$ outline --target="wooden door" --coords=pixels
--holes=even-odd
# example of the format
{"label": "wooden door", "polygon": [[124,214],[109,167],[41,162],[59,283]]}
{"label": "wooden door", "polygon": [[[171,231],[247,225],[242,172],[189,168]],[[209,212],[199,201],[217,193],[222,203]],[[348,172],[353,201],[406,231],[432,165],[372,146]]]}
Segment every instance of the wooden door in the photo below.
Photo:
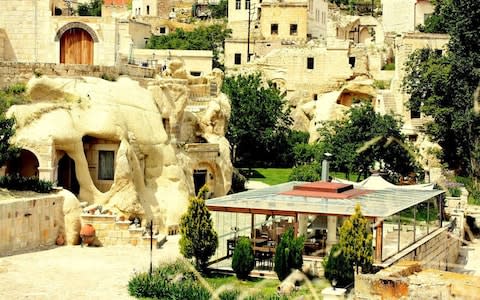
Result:
{"label": "wooden door", "polygon": [[73,28],[66,31],[62,36],[60,42],[60,63],[65,64],[93,64],[93,40],[88,32],[80,28]]}

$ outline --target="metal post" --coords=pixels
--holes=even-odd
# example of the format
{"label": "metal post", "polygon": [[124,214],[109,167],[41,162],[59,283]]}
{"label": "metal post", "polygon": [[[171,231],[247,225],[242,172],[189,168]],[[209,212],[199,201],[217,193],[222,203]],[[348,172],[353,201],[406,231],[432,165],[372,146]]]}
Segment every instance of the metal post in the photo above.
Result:
{"label": "metal post", "polygon": [[248,27],[247,44],[247,62],[251,61],[250,60],[250,36],[251,18],[251,2],[247,2],[249,3],[248,12]]}
{"label": "metal post", "polygon": [[150,276],[152,276],[153,270],[153,261],[152,257],[153,251],[153,218],[150,223],[150,272]]}
{"label": "metal post", "polygon": [[430,200],[428,200],[427,203],[427,234],[429,234],[429,218],[430,220],[429,212]]}
{"label": "metal post", "polygon": [[413,208],[413,216],[414,220],[413,227],[414,230],[413,231],[414,243],[416,240],[416,214],[417,206],[416,204]]}
{"label": "metal post", "polygon": [[398,234],[397,249],[398,253],[400,250],[400,242],[401,224],[401,220],[400,213],[398,213]]}

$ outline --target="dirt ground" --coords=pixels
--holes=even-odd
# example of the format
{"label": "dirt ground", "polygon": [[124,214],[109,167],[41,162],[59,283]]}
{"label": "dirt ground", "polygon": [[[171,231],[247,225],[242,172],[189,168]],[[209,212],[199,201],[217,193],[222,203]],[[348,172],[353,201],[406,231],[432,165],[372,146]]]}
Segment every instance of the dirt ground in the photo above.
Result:
{"label": "dirt ground", "polygon": [[[113,299],[120,300],[133,298],[128,295],[127,286],[129,278],[136,272],[149,270],[150,261],[150,252],[149,247],[120,246],[98,247],[63,246],[46,250],[4,257],[0,257],[0,299]],[[179,236],[169,236],[167,242],[159,249],[153,249],[153,263],[171,261],[180,256],[178,248]]]}

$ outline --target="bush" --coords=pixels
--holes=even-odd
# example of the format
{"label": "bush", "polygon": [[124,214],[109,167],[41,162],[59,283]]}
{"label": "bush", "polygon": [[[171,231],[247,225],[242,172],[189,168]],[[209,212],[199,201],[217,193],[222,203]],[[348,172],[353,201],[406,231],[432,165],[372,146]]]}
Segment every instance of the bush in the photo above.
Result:
{"label": "bush", "polygon": [[195,258],[197,268],[202,271],[206,271],[209,258],[214,254],[218,245],[218,237],[216,232],[213,227],[211,215],[205,204],[205,200],[200,196],[208,193],[208,189],[206,187],[202,187],[199,192],[199,196],[190,198],[190,203],[186,213],[181,217],[180,224],[180,232],[181,236],[180,241],[180,252],[187,258]]}
{"label": "bush", "polygon": [[250,240],[246,237],[240,237],[235,248],[234,253],[232,259],[232,268],[236,274],[239,279],[244,279],[248,278],[249,273],[253,270],[255,263],[254,255],[252,246]]}
{"label": "bush", "polygon": [[195,274],[188,267],[187,263],[179,260],[173,263],[164,264],[155,269],[151,276],[147,273],[143,273],[135,274],[130,280],[128,284],[128,290],[130,295],[138,298],[145,297],[159,299],[184,299],[205,300],[210,299],[210,294],[206,288],[200,285],[196,278]]}
{"label": "bush", "polygon": [[236,168],[233,169],[232,178],[232,183],[230,193],[236,193],[241,192],[246,190],[245,185],[245,184],[247,180],[245,176],[241,174],[241,171]]}
{"label": "bush", "polygon": [[292,168],[292,171],[289,177],[290,182],[291,181],[307,181],[312,182],[317,181],[321,179],[321,168],[320,164],[315,162],[310,164],[302,165]]}
{"label": "bush", "polygon": [[34,191],[40,193],[50,193],[53,189],[53,183],[49,181],[43,180],[36,177],[23,177],[18,174],[13,175],[8,175],[0,177],[0,187],[13,190],[24,191],[28,190],[29,191]]}
{"label": "bush", "polygon": [[304,238],[300,237],[294,238],[294,232],[293,227],[289,227],[286,232],[282,235],[281,240],[276,249],[274,260],[275,265],[274,270],[277,274],[278,278],[282,281],[290,274],[293,269],[300,269],[303,264],[303,259],[302,255],[304,246]]}
{"label": "bush", "polygon": [[448,188],[448,194],[452,197],[460,197],[461,195],[461,190],[459,188],[455,187],[453,188]]}
{"label": "bush", "polygon": [[323,261],[324,273],[325,278],[330,281],[331,284],[333,280],[336,280],[338,286],[343,287],[347,286],[354,281],[354,271],[350,263],[348,262],[343,254],[339,245],[335,243],[332,247],[327,258]]}
{"label": "bush", "polygon": [[382,70],[388,70],[386,71],[395,70],[395,63],[389,63],[385,64],[382,68]]}

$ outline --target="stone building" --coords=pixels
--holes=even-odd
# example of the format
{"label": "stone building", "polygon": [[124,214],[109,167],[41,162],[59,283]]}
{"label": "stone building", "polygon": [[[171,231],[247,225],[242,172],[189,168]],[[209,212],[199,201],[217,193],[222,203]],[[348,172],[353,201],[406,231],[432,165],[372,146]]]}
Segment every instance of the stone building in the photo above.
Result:
{"label": "stone building", "polygon": [[433,13],[434,7],[430,0],[382,0],[383,21],[384,31],[387,32],[397,32],[395,33],[414,32],[418,25],[424,24],[426,18]]}
{"label": "stone building", "polygon": [[225,67],[230,68],[245,64],[251,57],[262,57],[273,50],[296,44],[304,44],[308,39],[326,37],[328,4],[325,0],[299,1],[273,1],[229,0],[228,26],[232,31],[232,37],[225,42]]}

